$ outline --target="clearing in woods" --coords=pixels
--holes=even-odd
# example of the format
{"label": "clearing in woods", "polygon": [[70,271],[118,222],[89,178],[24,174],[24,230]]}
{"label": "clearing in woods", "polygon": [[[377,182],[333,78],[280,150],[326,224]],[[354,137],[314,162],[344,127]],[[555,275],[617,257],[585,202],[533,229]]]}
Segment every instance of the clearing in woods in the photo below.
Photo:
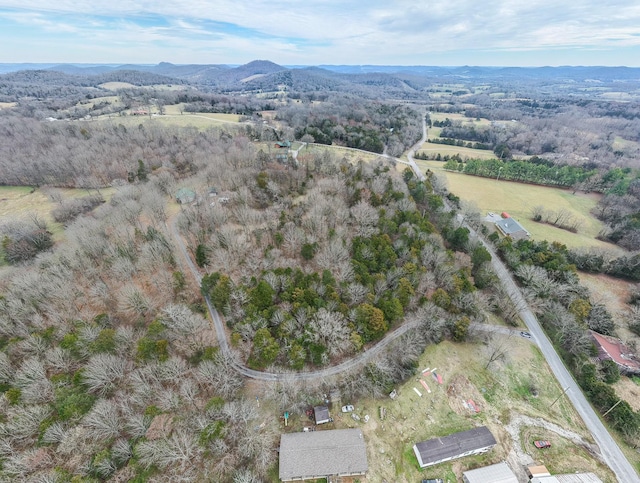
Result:
{"label": "clearing in woods", "polygon": [[[0,219],[4,222],[14,219],[23,220],[28,220],[31,216],[36,215],[47,222],[49,229],[54,235],[54,239],[58,240],[62,237],[63,229],[62,225],[54,221],[51,215],[51,211],[57,206],[46,193],[46,189],[36,189],[31,187],[19,186],[0,186]],[[61,194],[63,199],[81,197],[96,193],[94,189],[89,191],[82,189],[55,189]],[[115,188],[106,188],[99,191],[107,202],[115,191]]]}

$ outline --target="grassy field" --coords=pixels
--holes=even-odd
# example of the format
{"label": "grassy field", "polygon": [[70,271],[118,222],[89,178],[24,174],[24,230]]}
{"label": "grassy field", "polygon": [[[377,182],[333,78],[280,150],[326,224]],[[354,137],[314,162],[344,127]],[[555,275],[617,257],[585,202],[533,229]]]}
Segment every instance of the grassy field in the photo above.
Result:
{"label": "grassy field", "polygon": [[417,151],[417,154],[426,154],[430,157],[433,157],[439,154],[443,156],[447,155],[452,156],[458,154],[460,155],[462,159],[468,158],[473,159],[493,159],[497,157],[491,150],[484,150],[433,143],[425,142],[421,146]]}
{"label": "grassy field", "polygon": [[101,97],[97,97],[89,100],[81,101],[77,103],[77,107],[92,107],[103,102],[114,103],[120,102],[118,96],[103,96]]}
{"label": "grassy field", "polygon": [[[61,239],[63,235],[63,228],[61,224],[55,222],[50,214],[56,205],[42,189],[37,189],[29,187],[17,186],[0,186],[0,220],[7,221],[14,219],[21,220],[28,220],[31,216],[36,215],[47,222],[50,230],[54,235],[56,241]],[[86,196],[90,193],[83,189],[61,189],[57,190],[62,194],[63,198],[70,198]],[[99,190],[108,201],[115,190],[115,188],[108,188]]]}
{"label": "grassy field", "polygon": [[[595,239],[604,225],[589,213],[598,201],[598,195],[579,193],[574,194],[570,191],[561,189],[485,178],[444,171],[441,162],[415,160],[422,170],[430,169],[446,179],[450,191],[465,200],[474,201],[483,215],[490,211],[498,213],[506,211],[519,221],[531,234],[533,239],[540,240],[557,241],[571,247],[597,247],[623,254],[621,249],[612,244]],[[554,211],[566,209],[583,222],[577,234],[545,224],[535,222],[531,220],[531,208],[541,204],[545,209]]]}
{"label": "grassy field", "polygon": [[231,114],[190,113],[184,113],[183,115],[177,114],[178,115],[169,114],[165,115],[139,116],[119,116],[115,115],[109,116],[102,116],[94,119],[101,122],[111,122],[128,126],[137,126],[144,123],[151,122],[155,122],[167,125],[186,127],[193,127],[201,129],[218,126],[225,124],[233,124],[238,125],[239,116]]}
{"label": "grassy field", "polygon": [[623,138],[619,136],[616,136],[612,144],[612,149],[617,150],[628,150],[632,151],[636,150],[640,147],[640,143],[634,141],[630,141]]}
{"label": "grassy field", "polygon": [[162,84],[147,86],[138,86],[125,82],[119,82],[115,81],[101,84],[98,87],[109,90],[113,90],[130,88],[142,89],[165,90],[169,90],[173,91],[178,90],[184,90],[189,88],[183,85]]}
{"label": "grassy field", "polygon": [[[450,156],[458,154],[463,158],[486,159],[495,158],[495,154],[489,150],[481,150],[464,147],[460,147],[427,142],[418,149],[417,153],[422,154],[426,154],[431,157],[439,154],[442,156],[448,155]],[[489,126],[491,122],[487,118],[475,119],[467,117],[463,114],[457,113],[447,113],[433,112],[429,114],[432,121],[443,121],[448,118],[453,121],[457,121],[467,125],[471,124],[477,127],[482,127]],[[432,127],[428,129],[427,138],[432,139],[439,138],[441,134],[442,128],[438,127]]]}
{"label": "grassy field", "polygon": [[[318,430],[352,427],[360,427],[365,435],[368,456],[370,481],[416,482],[423,478],[444,478],[450,482],[460,481],[462,471],[506,460],[513,461],[515,443],[503,427],[520,415],[543,419],[574,431],[589,442],[588,433],[566,398],[562,397],[550,408],[552,402],[562,393],[538,349],[526,340],[512,336],[502,341],[508,349],[503,361],[494,363],[486,370],[490,349],[483,343],[456,344],[448,341],[428,347],[421,359],[419,369],[435,368],[445,381],[441,386],[429,375],[424,378],[432,393],[427,392],[420,383],[421,371],[397,388],[398,398],[368,399],[356,402],[355,412],[362,420],[356,421],[348,414],[341,413],[337,403],[332,410],[333,423],[321,426]],[[498,446],[485,455],[464,458],[423,470],[419,469],[412,447],[416,442],[473,428],[482,425],[487,425],[498,441]],[[553,471],[575,471],[586,468],[597,473],[605,481],[615,481],[609,470],[598,464],[579,446],[544,428],[524,426],[523,431],[529,430],[543,434],[563,451],[545,453],[545,461]],[[527,437],[520,441],[522,451],[538,462],[542,456]],[[480,407],[480,413],[471,412],[463,403],[471,398]],[[295,419],[288,430],[297,431],[309,422]],[[421,398],[413,391],[414,386],[423,394]],[[536,387],[537,395],[531,393],[531,387]],[[381,406],[385,411],[385,417],[381,418]],[[364,415],[369,415],[369,422],[364,422]],[[347,404],[353,401],[343,401],[339,404]]]}
{"label": "grassy field", "polygon": [[306,153],[320,154],[326,151],[337,157],[342,158],[344,157],[348,162],[355,163],[361,160],[365,162],[371,162],[381,157],[378,154],[361,151],[357,151],[339,146],[333,146],[317,144],[309,144],[299,152],[299,159],[302,159]]}
{"label": "grassy field", "polygon": [[473,124],[477,126],[488,126],[492,123],[490,120],[483,118],[478,119],[470,118],[460,113],[447,113],[433,112],[429,114],[432,121],[443,121],[448,118],[453,121],[459,121],[465,124]]}
{"label": "grassy field", "polygon": [[111,82],[107,82],[99,85],[97,86],[108,90],[113,90],[129,88],[135,88],[136,86],[132,84],[125,82],[120,82],[115,81]]}

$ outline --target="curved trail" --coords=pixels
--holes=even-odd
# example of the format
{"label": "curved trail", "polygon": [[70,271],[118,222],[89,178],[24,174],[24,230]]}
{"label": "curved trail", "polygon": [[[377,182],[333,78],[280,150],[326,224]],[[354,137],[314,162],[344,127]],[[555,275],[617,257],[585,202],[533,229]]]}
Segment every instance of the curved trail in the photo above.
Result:
{"label": "curved trail", "polygon": [[[218,341],[220,350],[232,363],[233,368],[241,375],[254,379],[264,381],[295,380],[300,381],[318,379],[337,375],[355,368],[367,362],[379,354],[392,342],[417,326],[417,324],[404,324],[387,334],[383,339],[367,350],[339,364],[314,371],[292,373],[288,372],[267,372],[254,370],[242,364],[238,359],[236,355],[229,345],[224,325],[218,312],[211,302],[210,297],[204,296]],[[167,225],[174,241],[178,247],[182,258],[199,287],[202,278],[197,268],[188,253],[185,244],[176,227],[176,217]]]}

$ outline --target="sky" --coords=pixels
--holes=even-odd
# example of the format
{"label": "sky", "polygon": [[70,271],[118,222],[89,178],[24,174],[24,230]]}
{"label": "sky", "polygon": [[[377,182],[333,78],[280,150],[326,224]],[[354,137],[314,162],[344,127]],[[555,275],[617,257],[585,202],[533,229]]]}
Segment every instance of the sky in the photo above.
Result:
{"label": "sky", "polygon": [[243,64],[256,59],[270,60],[283,65],[319,65],[323,64],[528,66],[557,65],[617,65],[640,66],[640,0],[632,0],[268,0],[0,0],[0,63],[107,63],[111,64],[171,62],[177,64]]}

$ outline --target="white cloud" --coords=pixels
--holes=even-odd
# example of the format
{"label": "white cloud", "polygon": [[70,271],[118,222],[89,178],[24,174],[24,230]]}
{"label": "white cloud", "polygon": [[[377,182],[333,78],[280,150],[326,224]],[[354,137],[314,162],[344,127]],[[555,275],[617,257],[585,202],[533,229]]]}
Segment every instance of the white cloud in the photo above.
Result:
{"label": "white cloud", "polygon": [[[110,61],[132,61],[143,53],[157,56],[146,61],[216,62],[237,63],[257,58],[269,58],[280,63],[423,63],[428,63],[429,58],[449,52],[460,56],[469,51],[467,63],[472,63],[477,51],[492,52],[579,49],[595,52],[640,46],[640,7],[635,0],[576,0],[569,2],[550,0],[454,0],[447,2],[431,0],[362,1],[358,0],[309,0],[303,3],[296,0],[174,0],[170,2],[157,0],[93,2],[74,0],[0,0],[0,42],[11,41],[3,26],[12,23],[27,26],[30,37],[72,34],[88,43],[99,42],[102,55],[111,49]],[[601,63],[607,56],[598,57],[594,54],[594,63]],[[640,60],[631,57],[628,62],[637,64]],[[200,57],[209,51],[208,59]]]}

